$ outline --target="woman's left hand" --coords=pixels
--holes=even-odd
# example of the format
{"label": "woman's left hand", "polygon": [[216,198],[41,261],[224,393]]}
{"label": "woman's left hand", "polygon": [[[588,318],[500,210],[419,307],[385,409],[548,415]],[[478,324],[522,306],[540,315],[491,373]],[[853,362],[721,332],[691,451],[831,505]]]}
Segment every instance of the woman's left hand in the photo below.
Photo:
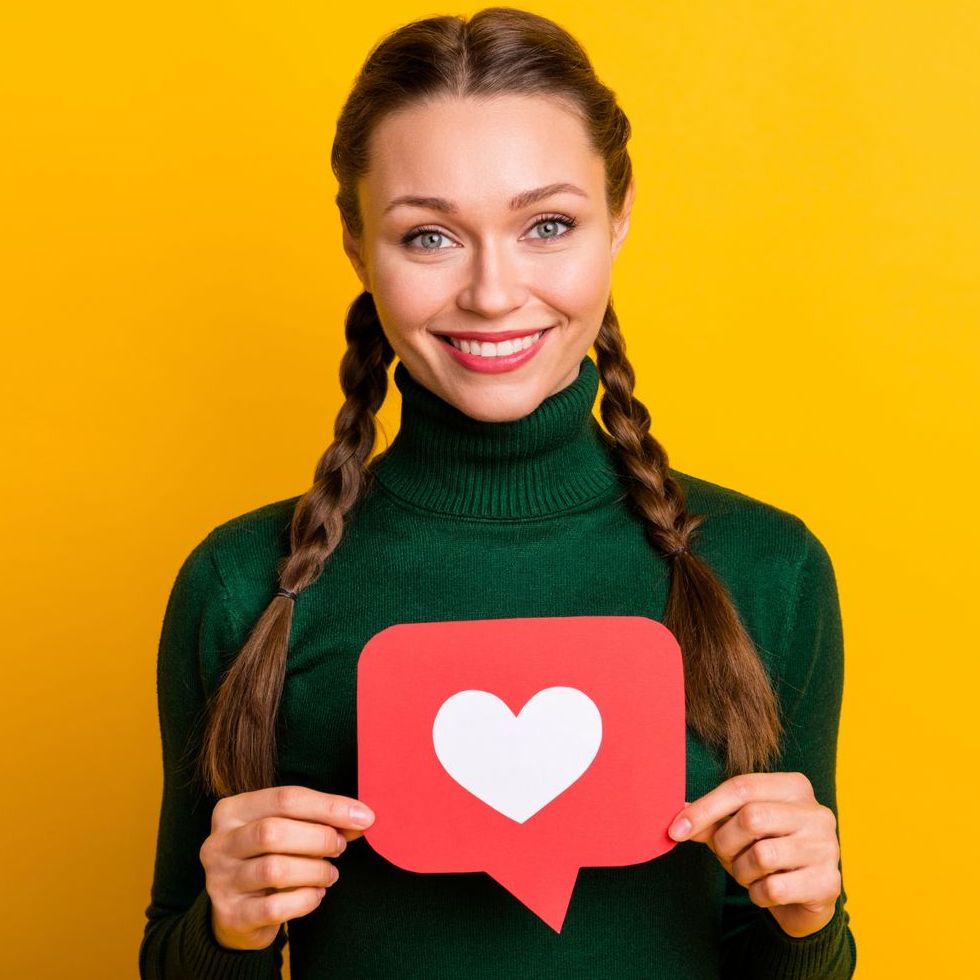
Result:
{"label": "woman's left hand", "polygon": [[[834,811],[816,801],[810,780],[800,772],[744,773],[730,778],[686,807],[676,816],[668,831],[673,840],[693,840],[706,843],[729,874],[747,889],[752,903],[769,910],[785,933],[798,938],[815,932],[832,919],[842,882],[838,866],[840,854]],[[686,817],[690,828],[681,826]]]}

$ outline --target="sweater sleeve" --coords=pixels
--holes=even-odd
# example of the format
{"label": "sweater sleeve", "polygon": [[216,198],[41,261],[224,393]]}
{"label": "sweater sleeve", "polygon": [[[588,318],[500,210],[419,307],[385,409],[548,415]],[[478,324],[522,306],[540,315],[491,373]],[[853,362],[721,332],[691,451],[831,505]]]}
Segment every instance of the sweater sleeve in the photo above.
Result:
{"label": "sweater sleeve", "polygon": [[224,590],[209,547],[210,535],[183,561],[166,606],[159,644],[157,666],[157,695],[163,758],[163,786],[150,905],[145,910],[147,920],[139,950],[139,973],[142,980],[273,980],[281,977],[282,949],[287,939],[284,925],[271,945],[260,950],[233,950],[218,944],[211,927],[211,902],[205,887],[205,872],[199,858],[200,847],[210,832],[212,811],[217,800],[204,793],[194,771],[206,705],[201,666],[203,656],[216,656],[220,645],[229,643]]}
{"label": "sweater sleeve", "polygon": [[[836,755],[844,669],[842,623],[836,579],[830,557],[821,542],[804,527],[804,550],[789,614],[776,660],[782,664],[778,684],[785,728],[778,771],[800,771],[810,779],[817,801],[829,807],[838,816],[836,793]],[[726,894],[722,920],[723,976],[750,980],[849,980],[856,967],[856,946],[849,924],[841,861],[842,887],[832,919],[816,932],[804,937],[794,937],[784,932],[770,912],[752,903],[746,888],[726,874]]]}

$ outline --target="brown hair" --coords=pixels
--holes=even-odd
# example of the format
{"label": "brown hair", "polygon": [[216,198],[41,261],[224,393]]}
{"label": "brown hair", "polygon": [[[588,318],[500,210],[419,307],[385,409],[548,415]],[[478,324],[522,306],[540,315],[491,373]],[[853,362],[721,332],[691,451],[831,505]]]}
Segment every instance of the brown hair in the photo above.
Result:
{"label": "brown hair", "polygon": [[[643,523],[649,543],[672,562],[672,581],[663,621],[679,641],[684,660],[687,723],[699,737],[722,753],[728,775],[771,766],[782,734],[778,703],[761,660],[726,590],[707,563],[691,549],[693,535],[705,516],[686,512],[682,487],[671,475],[665,450],[649,433],[650,414],[633,393],[635,378],[610,298],[594,347],[603,390],[600,406],[606,440],[625,486],[627,504]],[[620,215],[633,172],[627,149],[631,128],[612,91],[599,81],[584,50],[574,38],[548,18],[513,8],[492,6],[468,17],[440,16],[413,21],[385,37],[371,50],[340,113],[332,149],[332,166],[340,187],[335,201],[353,238],[363,234],[356,187],[369,166],[369,138],[388,112],[437,96],[491,96],[498,93],[546,94],[572,106],[584,121],[593,147],[605,162],[607,204],[611,215]],[[385,399],[393,350],[385,337],[371,294],[363,291],[349,307],[346,322],[347,349],[340,364],[340,381],[346,399],[335,420],[335,439],[317,464],[313,486],[297,501],[290,527],[291,552],[277,567],[281,587],[298,593],[313,583],[342,537],[345,519],[371,481],[366,466],[377,439],[375,415]],[[294,602],[276,595],[262,613],[212,699],[200,759],[200,773],[209,790],[221,797],[273,785],[276,778],[276,724],[283,687]]]}

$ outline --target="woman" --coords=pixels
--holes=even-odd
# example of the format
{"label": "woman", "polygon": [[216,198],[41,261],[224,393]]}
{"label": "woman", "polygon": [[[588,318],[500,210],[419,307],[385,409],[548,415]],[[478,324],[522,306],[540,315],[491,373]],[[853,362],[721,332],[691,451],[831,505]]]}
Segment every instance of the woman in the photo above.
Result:
{"label": "woman", "polygon": [[[630,124],[576,42],[550,20],[509,8],[489,8],[469,17],[433,17],[396,30],[372,50],[340,115],[333,151],[344,248],[365,290],[350,306],[340,377],[346,398],[309,492],[241,516],[213,530],[185,560],[170,597],[161,638],[158,676],[165,779],[154,883],[139,965],[143,977],[262,977],[277,975],[288,928],[292,977],[850,977],[856,960],[840,873],[834,777],[843,662],[837,590],[828,554],[801,520],[779,509],[671,469],[633,392],[634,377],[610,298],[611,266],[628,230],[634,188],[627,146]],[[683,651],[687,726],[687,804],[670,827],[677,846],[644,865],[580,869],[564,928],[555,934],[483,873],[414,874],[387,862],[360,838],[375,816],[356,796],[354,697],[358,654],[371,637],[392,623],[577,615],[647,616],[669,627]],[[393,445],[369,462],[394,355],[403,421]],[[603,431],[590,413],[601,379]]]}

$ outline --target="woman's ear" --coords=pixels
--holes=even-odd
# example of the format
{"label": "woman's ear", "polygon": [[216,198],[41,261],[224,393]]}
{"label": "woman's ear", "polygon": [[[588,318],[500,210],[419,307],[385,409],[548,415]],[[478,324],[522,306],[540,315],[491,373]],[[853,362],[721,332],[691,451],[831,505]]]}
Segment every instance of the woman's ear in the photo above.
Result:
{"label": "woman's ear", "polygon": [[617,255],[624,241],[629,228],[631,211],[636,191],[635,179],[631,179],[626,193],[621,211],[613,223],[613,237],[611,249],[613,258]]}
{"label": "woman's ear", "polygon": [[366,267],[361,256],[360,242],[351,234],[345,220],[341,216],[343,247],[365,291],[370,291]]}

